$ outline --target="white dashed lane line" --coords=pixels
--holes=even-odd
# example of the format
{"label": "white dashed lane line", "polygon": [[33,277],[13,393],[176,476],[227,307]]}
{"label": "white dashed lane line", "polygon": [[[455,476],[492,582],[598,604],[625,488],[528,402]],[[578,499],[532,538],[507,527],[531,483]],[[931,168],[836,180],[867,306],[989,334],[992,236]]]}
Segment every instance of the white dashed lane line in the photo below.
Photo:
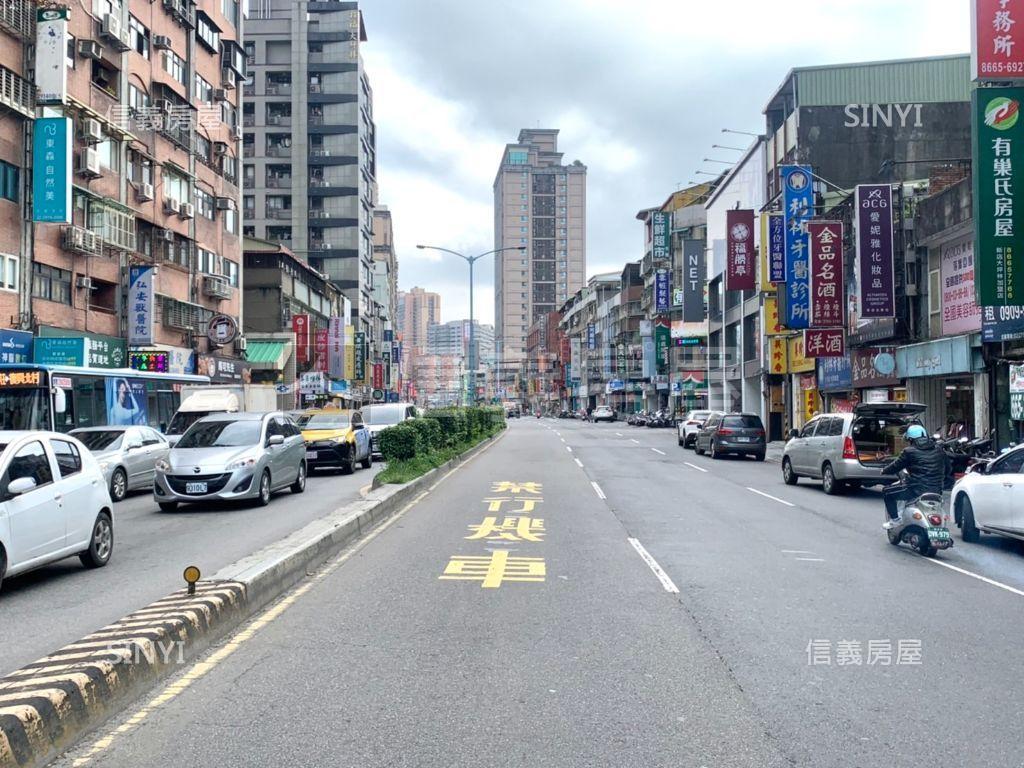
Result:
{"label": "white dashed lane line", "polygon": [[636,538],[628,538],[629,542],[656,576],[663,587],[668,593],[679,594],[678,588],[657,562]]}
{"label": "white dashed lane line", "polygon": [[652,451],[661,455],[666,455],[666,453],[656,448],[651,448]]}
{"label": "white dashed lane line", "polygon": [[630,438],[630,440],[636,444],[640,445],[640,441],[636,440],[637,439]]}
{"label": "white dashed lane line", "polygon": [[796,505],[792,503],[766,493],[759,490],[751,487],[747,487],[747,490],[764,497],[785,505],[789,507],[795,507]]}
{"label": "white dashed lane line", "polygon": [[567,451],[571,453],[573,451],[572,447],[571,447],[567,445],[566,448]]}
{"label": "white dashed lane line", "polygon": [[708,470],[692,463],[688,462],[682,462],[686,465],[700,472],[706,473],[710,470]]}
{"label": "white dashed lane line", "polygon": [[577,458],[574,458],[575,463],[581,468],[585,467],[584,466],[581,461]]}
{"label": "white dashed lane line", "polygon": [[607,498],[605,494],[601,488],[596,481],[591,481],[591,484],[599,498],[603,500]]}

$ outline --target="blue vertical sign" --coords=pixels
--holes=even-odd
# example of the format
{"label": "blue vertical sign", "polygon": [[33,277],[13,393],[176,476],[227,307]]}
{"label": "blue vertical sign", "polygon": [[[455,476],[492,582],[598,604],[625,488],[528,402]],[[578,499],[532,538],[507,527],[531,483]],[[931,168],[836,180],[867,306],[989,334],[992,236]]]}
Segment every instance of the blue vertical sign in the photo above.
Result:
{"label": "blue vertical sign", "polygon": [[655,309],[656,313],[668,312],[670,308],[671,276],[669,271],[664,269],[660,269],[656,272],[655,279]]}
{"label": "blue vertical sign", "polygon": [[133,345],[148,345],[153,343],[153,319],[154,287],[153,282],[154,270],[153,266],[131,266],[129,270],[128,315],[128,344]]}
{"label": "blue vertical sign", "polygon": [[805,224],[813,213],[812,171],[809,166],[780,166],[783,190],[785,225],[785,263],[787,280],[785,290],[785,316],[782,320],[783,324],[792,329],[809,328],[810,294],[809,273],[809,242]]}
{"label": "blue vertical sign", "polygon": [[587,347],[590,351],[596,349],[596,329],[595,324],[591,323],[587,325]]}
{"label": "blue vertical sign", "polygon": [[71,118],[55,117],[51,118],[39,118],[34,121],[33,140],[33,220],[37,222],[71,223],[71,202],[72,122]]}

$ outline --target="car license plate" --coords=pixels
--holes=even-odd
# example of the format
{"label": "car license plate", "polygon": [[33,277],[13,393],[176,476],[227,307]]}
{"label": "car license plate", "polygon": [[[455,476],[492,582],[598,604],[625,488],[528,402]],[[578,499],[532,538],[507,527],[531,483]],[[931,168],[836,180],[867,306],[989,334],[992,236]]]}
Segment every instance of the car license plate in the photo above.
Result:
{"label": "car license plate", "polygon": [[752,442],[752,438],[748,437],[738,437],[737,440],[739,442],[743,442],[745,443]]}
{"label": "car license plate", "polygon": [[308,451],[307,449],[306,454],[306,458],[309,459],[316,459],[318,455],[318,451]]}
{"label": "car license plate", "polygon": [[934,540],[941,541],[950,539],[951,534],[948,529],[942,528],[937,529],[929,529],[928,534],[930,540]]}
{"label": "car license plate", "polygon": [[193,494],[203,494],[207,493],[208,484],[205,482],[191,482],[186,484],[186,493]]}

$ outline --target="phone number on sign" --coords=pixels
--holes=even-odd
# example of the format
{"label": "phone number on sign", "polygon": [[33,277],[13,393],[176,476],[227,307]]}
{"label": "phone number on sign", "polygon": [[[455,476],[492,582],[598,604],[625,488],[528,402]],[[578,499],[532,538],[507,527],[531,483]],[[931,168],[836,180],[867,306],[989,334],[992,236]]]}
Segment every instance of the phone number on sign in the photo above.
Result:
{"label": "phone number on sign", "polygon": [[982,62],[980,69],[983,74],[999,74],[1024,73],[1024,62]]}

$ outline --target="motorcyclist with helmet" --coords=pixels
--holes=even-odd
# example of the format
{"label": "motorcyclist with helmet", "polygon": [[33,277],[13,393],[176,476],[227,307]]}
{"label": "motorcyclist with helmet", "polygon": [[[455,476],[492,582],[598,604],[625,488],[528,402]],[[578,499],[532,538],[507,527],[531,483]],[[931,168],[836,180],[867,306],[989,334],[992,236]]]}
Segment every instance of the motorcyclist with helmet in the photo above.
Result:
{"label": "motorcyclist with helmet", "polygon": [[953,486],[953,477],[951,461],[944,451],[928,434],[924,427],[918,424],[914,424],[907,428],[905,435],[909,443],[898,457],[883,468],[883,475],[895,475],[906,469],[910,476],[906,482],[893,485],[884,489],[884,500],[890,521],[884,527],[891,527],[899,518],[898,502],[915,500],[925,493],[940,494]]}

